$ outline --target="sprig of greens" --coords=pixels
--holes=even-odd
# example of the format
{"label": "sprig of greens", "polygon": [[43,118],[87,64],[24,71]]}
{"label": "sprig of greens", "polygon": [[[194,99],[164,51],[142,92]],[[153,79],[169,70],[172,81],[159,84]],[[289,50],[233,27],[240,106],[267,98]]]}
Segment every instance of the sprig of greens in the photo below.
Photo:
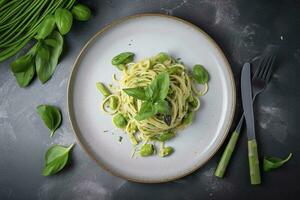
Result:
{"label": "sprig of greens", "polygon": [[[90,9],[86,6],[82,4],[76,4],[75,0],[65,1],[67,0],[52,1],[46,0],[38,1],[24,0],[22,1],[12,1],[8,2],[4,1],[0,2],[3,6],[0,9],[0,62],[5,60],[17,53],[20,50],[30,41],[34,38],[36,39],[35,49],[23,55],[12,63],[11,68],[20,87],[25,87],[29,85],[35,74],[37,72],[38,77],[42,83],[48,82],[55,70],[62,51],[63,43],[63,39],[61,35],[67,34],[71,29],[73,21],[73,17],[78,20],[83,21],[90,19],[91,15]],[[60,33],[60,34],[56,31],[56,27]]]}
{"label": "sprig of greens", "polygon": [[167,72],[163,72],[163,73],[158,74],[152,82],[147,87],[143,88],[140,87],[136,88],[131,88],[123,89],[124,92],[130,96],[134,97],[136,99],[141,100],[143,101],[141,107],[139,111],[135,117],[135,119],[140,121],[151,117],[159,113],[161,114],[168,115],[170,114],[171,110],[168,102],[165,100],[167,96],[169,90],[170,82],[169,74]]}
{"label": "sprig of greens", "polygon": [[292,153],[290,153],[288,157],[284,159],[279,158],[275,157],[265,157],[263,161],[263,170],[266,172],[268,172],[272,170],[280,167],[291,159],[292,155]]}

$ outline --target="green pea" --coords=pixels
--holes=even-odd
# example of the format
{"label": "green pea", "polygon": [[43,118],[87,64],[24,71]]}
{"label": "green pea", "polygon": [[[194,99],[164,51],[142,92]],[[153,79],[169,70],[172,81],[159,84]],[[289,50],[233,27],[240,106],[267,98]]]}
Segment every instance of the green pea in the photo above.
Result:
{"label": "green pea", "polygon": [[115,115],[114,114],[113,121],[113,122],[115,125],[116,126],[119,128],[124,129],[126,127],[127,123],[127,121],[124,116],[120,113],[119,113]]}
{"label": "green pea", "polygon": [[74,6],[71,11],[75,19],[79,21],[86,21],[90,19],[91,17],[91,10],[86,6],[82,4],[78,4]]}
{"label": "green pea", "polygon": [[116,56],[112,59],[112,64],[116,66],[119,70],[123,70],[127,67],[125,65],[133,61],[134,57],[134,53],[130,52],[125,52],[121,53]]}
{"label": "green pea", "polygon": [[167,131],[169,132],[166,132],[155,137],[155,139],[162,142],[172,139],[174,136],[175,138],[175,133],[171,131]]}
{"label": "green pea", "polygon": [[106,97],[110,95],[111,95],[111,93],[103,83],[99,82],[97,82],[96,85],[97,89],[101,92],[104,97]]}
{"label": "green pea", "polygon": [[154,152],[154,146],[151,144],[146,144],[142,146],[140,150],[140,155],[143,157],[149,156],[153,154]]}
{"label": "green pea", "polygon": [[192,123],[194,116],[194,112],[188,112],[183,119],[182,123],[185,125],[188,125]]}
{"label": "green pea", "polygon": [[164,147],[166,148],[162,148],[159,153],[160,158],[161,157],[165,157],[171,155],[174,151],[175,150],[171,147]]}
{"label": "green pea", "polygon": [[195,65],[193,68],[192,75],[194,79],[197,83],[202,84],[203,84],[207,83],[209,79],[209,75],[206,69],[201,65]]}

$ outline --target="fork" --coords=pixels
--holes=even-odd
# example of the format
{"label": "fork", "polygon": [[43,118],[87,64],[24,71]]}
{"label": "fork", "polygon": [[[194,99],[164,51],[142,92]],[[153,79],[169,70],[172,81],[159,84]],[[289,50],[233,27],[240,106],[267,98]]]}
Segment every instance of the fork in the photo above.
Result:
{"label": "fork", "polygon": [[[252,80],[252,84],[253,102],[254,102],[256,98],[260,93],[264,91],[271,77],[276,56],[276,55],[273,49],[272,51],[268,52],[265,53],[259,63],[259,65],[253,76]],[[235,130],[232,134],[219,162],[214,175],[220,178],[223,178],[225,172],[235,147],[244,121],[244,114],[242,114],[242,115],[237,126]]]}

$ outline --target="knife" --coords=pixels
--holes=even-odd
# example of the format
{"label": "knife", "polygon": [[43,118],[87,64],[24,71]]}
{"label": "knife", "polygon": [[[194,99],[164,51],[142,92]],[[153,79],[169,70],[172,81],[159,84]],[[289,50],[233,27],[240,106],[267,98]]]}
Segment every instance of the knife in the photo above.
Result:
{"label": "knife", "polygon": [[252,95],[251,74],[250,64],[249,63],[245,63],[242,70],[241,81],[241,86],[242,102],[246,124],[247,129],[248,145],[248,156],[249,162],[250,176],[251,184],[255,185],[261,183],[260,171],[259,164],[258,155],[257,144],[255,134],[254,116],[253,112]]}

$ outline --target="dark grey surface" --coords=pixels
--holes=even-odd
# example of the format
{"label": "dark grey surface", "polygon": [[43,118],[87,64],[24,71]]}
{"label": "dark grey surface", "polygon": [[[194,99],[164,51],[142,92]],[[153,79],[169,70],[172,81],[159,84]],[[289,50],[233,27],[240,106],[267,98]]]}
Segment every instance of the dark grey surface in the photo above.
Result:
{"label": "dark grey surface", "polygon": [[[95,0],[86,3],[93,8],[94,16],[92,20],[83,23],[75,22],[71,32],[67,35],[65,52],[57,70],[51,80],[43,86],[36,80],[27,89],[19,89],[8,67],[11,60],[0,64],[0,199],[54,199],[58,200],[69,199],[210,199],[298,199],[296,194],[299,193],[300,163],[300,137],[299,133],[300,93],[299,79],[300,75],[300,41],[299,37],[300,29],[300,1],[234,0]],[[261,51],[270,45],[279,45],[281,50],[275,73],[267,89],[258,99],[255,106],[256,127],[260,152],[260,156],[266,155],[285,156],[290,152],[295,153],[290,162],[279,170],[262,174],[263,182],[260,186],[251,186],[249,182],[246,139],[244,130],[225,179],[214,178],[213,173],[223,148],[204,166],[191,175],[173,182],[152,185],[132,183],[113,176],[102,169],[84,153],[78,144],[72,154],[72,165],[62,173],[56,176],[46,178],[40,175],[43,165],[44,153],[49,146],[57,143],[66,145],[75,141],[68,119],[66,103],[67,82],[75,58],[87,40],[106,24],[125,16],[145,12],[163,13],[176,16],[191,22],[199,26],[214,38],[226,54],[231,65],[237,85],[237,108],[235,124],[241,112],[239,80],[240,72],[243,62],[251,60],[257,60]],[[49,138],[48,131],[41,122],[35,111],[36,106],[45,103],[53,104],[62,107],[64,122],[53,139]]]}

